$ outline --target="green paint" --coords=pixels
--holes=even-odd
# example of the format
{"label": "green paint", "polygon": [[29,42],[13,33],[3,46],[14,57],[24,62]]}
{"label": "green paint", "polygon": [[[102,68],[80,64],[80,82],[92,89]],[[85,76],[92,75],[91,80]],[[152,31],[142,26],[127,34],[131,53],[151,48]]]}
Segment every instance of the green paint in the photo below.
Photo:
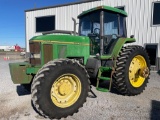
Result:
{"label": "green paint", "polygon": [[83,57],[84,59],[84,64],[86,64],[87,60],[88,59],[90,55],[90,51],[89,46],[75,45],[68,45],[67,48],[66,58],[73,57]]}
{"label": "green paint", "polygon": [[41,43],[41,57],[42,55],[41,60],[41,67],[44,63],[44,53],[43,48],[44,50],[43,44],[44,44],[46,43]]}
{"label": "green paint", "polygon": [[104,55],[100,56],[100,59],[103,59],[101,60],[106,59],[112,59],[112,55]]}
{"label": "green paint", "polygon": [[57,44],[53,44],[53,50],[54,48],[53,55],[53,59],[57,59],[58,57],[58,45]]}
{"label": "green paint", "polygon": [[111,79],[107,77],[98,77],[98,79],[106,81],[109,81]]}
{"label": "green paint", "polygon": [[[103,66],[99,68],[101,72],[110,71],[113,69],[110,67],[103,67]],[[99,77],[100,77],[100,76],[99,75]]]}
{"label": "green paint", "polygon": [[58,45],[58,58],[66,58],[67,54],[67,45]]}
{"label": "green paint", "polygon": [[113,12],[124,15],[125,16],[127,16],[127,13],[124,11],[117,8],[112,7],[108,6],[106,6],[102,5],[104,6],[99,6],[85,11],[81,13],[78,17],[79,18],[82,16],[95,11],[98,10],[104,10]]}
{"label": "green paint", "polygon": [[113,51],[112,51],[111,55],[106,55],[100,56],[100,59],[111,59],[114,58],[115,60],[118,55],[120,51],[125,43],[131,43],[136,41],[135,38],[119,38],[119,39],[114,47]]}
{"label": "green paint", "polygon": [[117,57],[122,48],[125,43],[131,43],[136,41],[135,38],[119,38],[119,39],[116,44],[114,48],[112,53],[112,57]]}
{"label": "green paint", "polygon": [[23,63],[9,63],[11,77],[14,84],[18,84],[21,83],[25,84],[30,83],[32,79],[32,75],[28,74],[26,74],[26,69],[29,67],[31,67],[29,63],[25,62],[21,62]]}
{"label": "green paint", "polygon": [[42,66],[36,67],[31,67],[31,65],[29,63],[25,62],[20,62],[18,63],[9,63],[11,77],[14,84],[26,84],[31,82],[33,77],[32,75],[37,73],[37,72],[41,67]]}
{"label": "green paint", "polygon": [[36,74],[41,67],[39,66],[40,67],[34,66],[36,67],[30,67],[26,68],[26,74]]}
{"label": "green paint", "polygon": [[[115,46],[114,47],[112,52],[111,55],[104,55],[99,57],[103,60],[112,59],[113,59],[114,65],[115,68],[115,61],[120,51],[125,43],[130,43],[135,42],[135,39],[133,38],[119,38]],[[102,76],[102,73],[105,72],[111,72],[112,70],[112,68],[110,67],[105,67],[101,66],[98,71],[98,78],[96,88],[98,91],[106,92],[110,91],[111,88],[108,89],[99,87],[99,81],[101,80],[108,81],[112,79],[110,77],[106,77]]]}
{"label": "green paint", "polygon": [[44,43],[54,43],[63,44],[67,44],[82,45],[89,45],[89,38],[85,36],[78,36],[68,35],[64,35],[60,34],[62,35],[56,35],[51,34],[47,35],[44,35],[36,36],[30,39],[30,42],[34,41],[35,43],[36,41],[39,42],[37,41]]}
{"label": "green paint", "polygon": [[112,82],[110,80],[112,79],[109,77],[103,77],[102,74],[103,72],[107,72],[112,70],[112,68],[110,67],[105,67],[101,66],[98,71],[98,76],[96,88],[98,91],[105,92],[109,92],[109,89],[105,88],[99,87],[99,81],[101,80],[105,81],[109,81]]}
{"label": "green paint", "polygon": [[86,64],[88,57],[89,59],[90,53],[90,48],[89,43],[90,45],[90,39],[88,37],[80,36],[64,35],[55,35],[51,34],[53,35],[45,35],[34,37],[29,41],[32,42],[41,42],[41,52],[42,60],[41,65],[45,64],[44,63],[44,57],[43,59],[44,54],[43,47],[44,44],[53,44],[53,59],[65,58],[74,57],[80,57],[84,58],[84,64]]}
{"label": "green paint", "polygon": [[[80,41],[86,44],[89,44],[89,38],[87,37],[78,37],[79,40],[78,42],[71,43],[71,44],[56,42],[49,42],[49,44],[52,44],[53,46],[53,59],[65,58],[76,57],[83,57],[84,59],[84,65],[86,65],[87,61],[87,60],[90,56],[90,46],[88,45],[80,44],[76,44],[79,43],[80,43],[79,41]],[[49,36],[47,39],[43,40],[40,41],[42,42],[41,45],[41,64],[40,66],[36,66],[32,67],[31,66],[30,64],[25,62],[23,63],[11,63],[9,64],[10,68],[11,75],[12,79],[15,84],[19,84],[30,83],[32,79],[32,75],[30,74],[36,74],[39,69],[43,66],[44,62],[44,57],[43,45],[48,43],[48,42],[49,38],[50,40],[51,41],[55,41],[49,37],[51,37],[49,34]],[[120,38],[117,42],[113,50],[111,55],[104,55],[99,57],[102,59],[112,59],[113,57],[116,58],[124,44],[126,43],[130,43],[135,41],[135,39],[131,38]],[[34,37],[34,40],[32,37],[31,41],[38,42],[39,42],[39,39]],[[66,39],[68,40],[65,41],[73,42],[73,40]],[[85,38],[85,41],[82,40],[82,41],[79,39],[82,39]],[[71,38],[72,37],[68,35],[67,37]],[[61,38],[59,41],[63,42],[62,41]],[[64,54],[60,52],[64,52],[65,51],[65,53]],[[40,37],[38,38],[42,38],[44,37]],[[76,38],[75,41],[77,41]],[[64,48],[65,46],[65,49]]]}
{"label": "green paint", "polygon": [[103,92],[109,92],[109,90],[105,88],[96,88],[96,90]]}

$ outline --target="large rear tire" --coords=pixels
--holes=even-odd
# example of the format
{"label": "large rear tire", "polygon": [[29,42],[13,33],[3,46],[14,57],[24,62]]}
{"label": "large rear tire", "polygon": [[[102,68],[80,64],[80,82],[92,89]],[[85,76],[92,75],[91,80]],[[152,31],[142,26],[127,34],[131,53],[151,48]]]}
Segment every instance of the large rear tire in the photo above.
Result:
{"label": "large rear tire", "polygon": [[129,95],[129,96],[133,95],[137,95],[143,92],[143,91],[147,85],[149,77],[150,72],[149,71],[150,67],[150,63],[149,58],[144,48],[140,46],[126,46],[128,47],[123,47],[117,58],[116,65],[116,67],[114,77],[114,82],[119,92],[124,95]]}
{"label": "large rear tire", "polygon": [[39,113],[45,117],[47,117],[51,119],[55,119],[54,118],[58,119],[72,115],[77,112],[79,108],[83,106],[83,104],[86,100],[90,87],[89,77],[87,72],[84,67],[75,60],[71,60],[67,59],[68,60],[64,60],[60,59],[62,60],[55,60],[48,63],[41,68],[37,74],[34,79],[31,87],[32,97],[33,104]]}

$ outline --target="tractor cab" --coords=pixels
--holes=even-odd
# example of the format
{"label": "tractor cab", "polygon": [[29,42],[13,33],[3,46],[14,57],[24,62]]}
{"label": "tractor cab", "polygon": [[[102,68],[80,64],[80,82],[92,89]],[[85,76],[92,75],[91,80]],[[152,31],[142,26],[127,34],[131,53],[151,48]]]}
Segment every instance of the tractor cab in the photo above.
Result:
{"label": "tractor cab", "polygon": [[88,36],[90,39],[90,46],[91,44],[90,50],[90,54],[93,55],[97,54],[104,55],[111,54],[111,52],[118,38],[122,37],[126,38],[126,33],[125,18],[127,15],[127,13],[126,12],[116,8],[114,8],[107,6],[101,6],[85,11],[77,17],[80,19],[79,31],[79,35],[82,36]]}

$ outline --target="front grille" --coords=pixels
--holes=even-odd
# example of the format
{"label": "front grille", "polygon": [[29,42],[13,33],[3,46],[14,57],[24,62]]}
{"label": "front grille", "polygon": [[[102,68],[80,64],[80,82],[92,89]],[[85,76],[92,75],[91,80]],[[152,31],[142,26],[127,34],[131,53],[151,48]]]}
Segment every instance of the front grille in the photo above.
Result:
{"label": "front grille", "polygon": [[43,46],[44,60],[44,64],[52,60],[53,60],[53,45],[51,44],[44,44]]}
{"label": "front grille", "polygon": [[[38,42],[31,42],[30,44],[29,42],[30,50],[30,64],[33,66],[42,64],[41,63],[41,58],[39,57],[40,58],[35,57],[37,54],[40,54],[41,46],[40,48],[40,43]],[[39,56],[40,56],[41,55],[39,55]]]}
{"label": "front grille", "polygon": [[30,64],[35,66],[36,65],[40,65],[41,63],[41,62],[40,58],[30,58]]}
{"label": "front grille", "polygon": [[39,54],[40,52],[40,43],[38,42],[33,42],[31,43],[30,44],[30,53]]}

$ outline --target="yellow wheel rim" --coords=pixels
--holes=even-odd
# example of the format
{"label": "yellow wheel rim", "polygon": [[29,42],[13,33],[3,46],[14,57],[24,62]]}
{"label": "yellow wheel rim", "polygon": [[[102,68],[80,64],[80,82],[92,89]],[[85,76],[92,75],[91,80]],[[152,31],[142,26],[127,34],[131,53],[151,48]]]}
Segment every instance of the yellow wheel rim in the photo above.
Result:
{"label": "yellow wheel rim", "polygon": [[72,74],[65,74],[61,76],[57,79],[56,80],[53,84],[51,89],[51,93],[50,94],[52,102],[58,107],[63,108],[69,107],[75,103],[78,99],[80,95],[81,91],[81,83],[78,77]]}
{"label": "yellow wheel rim", "polygon": [[130,82],[133,87],[138,87],[142,86],[145,80],[149,75],[149,69],[148,69],[146,61],[143,56],[139,55],[138,55],[136,56],[132,59],[132,60],[130,64],[129,71],[129,78]]}

